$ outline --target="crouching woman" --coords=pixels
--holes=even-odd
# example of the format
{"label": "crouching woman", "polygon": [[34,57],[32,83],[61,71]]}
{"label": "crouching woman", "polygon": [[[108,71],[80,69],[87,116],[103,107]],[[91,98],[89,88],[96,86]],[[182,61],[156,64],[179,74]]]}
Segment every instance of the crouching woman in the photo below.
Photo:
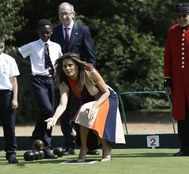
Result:
{"label": "crouching woman", "polygon": [[87,138],[89,129],[93,129],[101,141],[102,145],[102,157],[101,161],[107,161],[111,160],[111,143],[125,143],[124,134],[120,114],[118,107],[118,97],[116,93],[106,84],[102,77],[95,68],[91,65],[85,62],[80,59],[79,55],[72,53],[65,53],[57,62],[57,71],[56,71],[58,79],[60,92],[60,102],[56,109],[55,114],[50,118],[46,120],[48,129],[54,126],[61,115],[67,116],[71,117],[69,119],[79,125],[80,139],[81,143],[79,157],[79,161],[85,161],[87,152]]}

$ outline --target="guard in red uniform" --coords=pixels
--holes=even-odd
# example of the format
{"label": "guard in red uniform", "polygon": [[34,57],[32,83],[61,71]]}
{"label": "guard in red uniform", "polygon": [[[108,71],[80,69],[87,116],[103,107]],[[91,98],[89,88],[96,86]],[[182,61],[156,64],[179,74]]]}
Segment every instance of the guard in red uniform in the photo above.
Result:
{"label": "guard in red uniform", "polygon": [[178,126],[178,135],[180,142],[180,151],[174,155],[177,156],[189,156],[189,3],[180,3],[176,5],[177,19],[177,23],[170,27],[168,33],[165,47],[164,58],[164,69],[165,87],[171,92],[173,108],[173,117],[177,120]]}

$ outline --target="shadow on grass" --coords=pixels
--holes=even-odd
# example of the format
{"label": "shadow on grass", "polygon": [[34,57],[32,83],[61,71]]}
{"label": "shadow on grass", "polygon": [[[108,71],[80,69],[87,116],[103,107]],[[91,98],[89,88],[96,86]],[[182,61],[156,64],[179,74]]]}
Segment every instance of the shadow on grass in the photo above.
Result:
{"label": "shadow on grass", "polygon": [[[24,167],[28,164],[62,164],[71,163],[69,164],[73,163],[78,164],[81,162],[77,162],[77,158],[62,159],[62,158],[60,159],[45,159],[41,160],[27,161],[19,161],[19,163],[15,165],[17,165],[19,167]],[[86,162],[86,164],[91,162],[94,161],[98,161],[98,159],[87,159]],[[80,163],[83,164],[83,163],[84,162]],[[1,162],[0,165],[2,164]],[[8,163],[3,163],[6,164]]]}
{"label": "shadow on grass", "polygon": [[147,152],[149,153],[134,153],[130,154],[132,153],[126,154],[112,154],[112,158],[128,158],[129,156],[129,158],[144,157],[158,157],[156,158],[161,157],[173,157],[173,153],[153,153]]}

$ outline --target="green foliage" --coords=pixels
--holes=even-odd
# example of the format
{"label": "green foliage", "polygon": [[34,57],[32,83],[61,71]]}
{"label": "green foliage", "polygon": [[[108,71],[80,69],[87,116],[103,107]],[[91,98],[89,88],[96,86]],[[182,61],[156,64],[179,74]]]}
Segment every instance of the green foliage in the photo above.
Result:
{"label": "green foliage", "polygon": [[134,27],[125,24],[125,20],[121,17],[115,15],[112,19],[108,20],[102,20],[98,19],[93,21],[93,26],[95,26],[97,30],[95,38],[97,50],[97,64],[103,75],[107,81],[115,86],[119,89],[133,91],[138,90],[161,89],[162,73],[162,48],[160,48],[154,38],[151,34],[141,34],[137,32]]}
{"label": "green foliage", "polygon": [[21,27],[22,17],[19,16],[19,12],[23,4],[23,1],[21,0],[4,0],[0,1],[0,23],[1,23],[0,27],[0,31],[1,39],[6,40],[7,40],[11,41],[15,39],[14,37],[14,33],[20,29],[21,29]]}

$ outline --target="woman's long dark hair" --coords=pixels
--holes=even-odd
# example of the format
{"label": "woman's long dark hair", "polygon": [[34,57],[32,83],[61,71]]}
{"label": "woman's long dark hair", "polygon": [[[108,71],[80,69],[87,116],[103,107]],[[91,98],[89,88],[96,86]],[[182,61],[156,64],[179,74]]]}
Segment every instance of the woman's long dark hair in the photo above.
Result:
{"label": "woman's long dark hair", "polygon": [[84,69],[83,65],[76,61],[75,59],[80,59],[80,56],[78,54],[74,53],[67,53],[65,54],[56,61],[56,66],[55,64],[56,70],[56,79],[59,85],[60,84],[63,82],[67,82],[67,77],[64,72],[63,69],[63,61],[66,59],[70,59],[76,63],[77,66],[78,64],[79,70],[78,68],[79,72],[79,73]]}

